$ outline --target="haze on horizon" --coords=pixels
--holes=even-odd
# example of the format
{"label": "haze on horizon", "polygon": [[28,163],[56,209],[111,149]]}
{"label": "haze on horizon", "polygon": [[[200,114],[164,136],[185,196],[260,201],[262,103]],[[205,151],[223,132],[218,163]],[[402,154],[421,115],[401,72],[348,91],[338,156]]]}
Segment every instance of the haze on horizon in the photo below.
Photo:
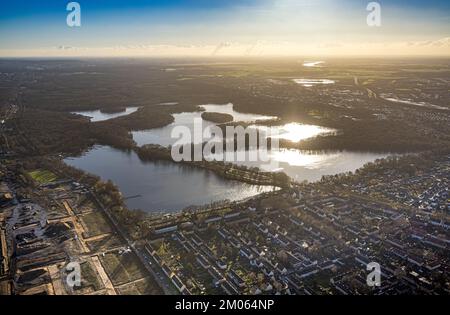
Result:
{"label": "haze on horizon", "polygon": [[81,6],[81,27],[68,27],[66,23],[68,1],[44,0],[18,0],[0,3],[0,57],[65,57],[80,56],[91,57],[138,56],[142,57],[221,56],[329,56],[365,55],[450,56],[450,2],[445,0],[430,0],[426,2],[418,0],[404,2],[400,0],[381,1],[381,27],[369,27],[366,22],[368,0],[175,0],[136,0],[122,1],[116,0],[78,1]]}

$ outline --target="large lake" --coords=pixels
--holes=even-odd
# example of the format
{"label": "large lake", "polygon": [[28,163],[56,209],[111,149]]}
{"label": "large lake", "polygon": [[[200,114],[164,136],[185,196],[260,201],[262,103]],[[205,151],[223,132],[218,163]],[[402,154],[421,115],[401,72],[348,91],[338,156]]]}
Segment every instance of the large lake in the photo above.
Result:
{"label": "large lake", "polygon": [[200,206],[214,201],[229,200],[234,201],[244,199],[268,191],[272,191],[274,187],[262,187],[224,179],[209,171],[168,162],[142,162],[134,152],[128,153],[105,146],[97,146],[84,155],[76,158],[69,158],[65,160],[67,164],[99,176],[104,180],[112,180],[120,189],[125,198],[140,195],[141,197],[126,199],[127,206],[132,209],[141,209],[148,212],[175,212],[190,206]]}
{"label": "large lake", "polygon": [[[167,162],[142,162],[135,153],[127,153],[100,145],[81,157],[65,160],[68,164],[110,180],[118,185],[125,197],[141,195],[137,198],[127,199],[127,205],[131,208],[137,208],[151,212],[159,211],[168,212],[178,211],[192,205],[202,205],[215,201],[228,199],[233,201],[247,198],[265,191],[270,191],[274,187],[262,187],[226,180],[208,171]],[[233,163],[251,167],[255,166],[267,171],[282,171],[297,181],[319,181],[323,175],[333,175],[356,170],[364,165],[377,159],[385,157],[389,154],[344,151],[338,152],[311,152],[283,149],[278,149],[270,152],[268,162],[246,160]],[[178,126],[186,127],[190,130],[194,131],[194,119],[202,121],[202,128],[206,130],[215,124],[201,119],[201,112],[174,114],[175,121],[166,127],[138,132],[133,132],[133,137],[139,146],[147,144],[158,144],[164,146],[173,145],[178,139],[171,137],[172,129]],[[318,126],[300,124],[294,122],[276,127],[279,133],[278,138],[285,139],[295,142],[336,131],[331,129]],[[276,117],[239,113],[234,111],[232,103],[224,105],[202,105],[203,109],[207,112],[227,113],[233,116],[234,121],[252,123],[252,128],[256,128],[264,132],[266,127],[256,123],[261,121],[275,119]]]}

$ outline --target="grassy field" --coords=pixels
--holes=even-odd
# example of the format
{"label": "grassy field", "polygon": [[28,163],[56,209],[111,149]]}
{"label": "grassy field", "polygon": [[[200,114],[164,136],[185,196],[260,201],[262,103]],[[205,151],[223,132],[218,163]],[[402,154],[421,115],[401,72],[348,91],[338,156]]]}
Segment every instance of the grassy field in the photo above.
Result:
{"label": "grassy field", "polygon": [[118,293],[121,295],[155,295],[162,294],[161,290],[153,283],[152,279],[146,278],[133,283],[129,284],[123,286],[119,288],[117,288]]}
{"label": "grassy field", "polygon": [[32,178],[35,181],[40,184],[47,184],[56,181],[57,177],[56,175],[51,172],[47,170],[38,169],[38,170],[33,171],[28,173]]}
{"label": "grassy field", "polygon": [[85,230],[86,228],[86,233],[85,237],[91,237],[103,234],[110,233],[111,229],[109,224],[103,214],[99,212],[92,212],[82,216],[82,220],[84,224]]}
{"label": "grassy field", "polygon": [[124,284],[133,281],[137,280],[146,276],[145,270],[143,268],[135,255],[131,253],[121,255],[117,253],[107,253],[104,257],[100,257],[101,262],[105,269],[113,284],[116,285]]}
{"label": "grassy field", "polygon": [[87,244],[90,250],[95,252],[98,251],[105,251],[113,247],[124,245],[117,237],[113,235],[110,235],[103,238],[96,240],[94,240],[87,242]]}
{"label": "grassy field", "polygon": [[82,278],[81,283],[81,287],[75,287],[76,292],[77,291],[82,291],[83,293],[94,292],[99,290],[103,288],[103,284],[102,284],[93,268],[89,262],[85,262],[81,264],[81,272]]}

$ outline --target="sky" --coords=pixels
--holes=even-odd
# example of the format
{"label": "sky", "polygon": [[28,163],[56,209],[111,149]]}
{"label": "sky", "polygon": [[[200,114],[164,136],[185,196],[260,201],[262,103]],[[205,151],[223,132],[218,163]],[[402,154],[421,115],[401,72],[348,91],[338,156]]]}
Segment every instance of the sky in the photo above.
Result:
{"label": "sky", "polygon": [[79,0],[81,11],[81,27],[69,27],[66,22],[67,14],[66,5],[71,1],[57,0],[13,0],[0,2],[0,57],[58,56],[257,56],[366,55],[438,55],[450,56],[450,0],[389,0],[377,1],[381,8],[381,25],[377,27],[367,25],[367,5],[372,1],[364,0],[123,0]]}

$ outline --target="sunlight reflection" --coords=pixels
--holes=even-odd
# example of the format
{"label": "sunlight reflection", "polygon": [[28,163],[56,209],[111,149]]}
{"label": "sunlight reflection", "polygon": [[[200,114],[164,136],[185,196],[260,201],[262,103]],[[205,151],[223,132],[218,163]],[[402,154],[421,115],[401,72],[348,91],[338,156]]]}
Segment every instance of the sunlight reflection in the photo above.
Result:
{"label": "sunlight reflection", "polygon": [[[272,138],[283,139],[294,142],[297,142],[323,134],[334,132],[334,130],[332,129],[322,127],[313,125],[307,125],[296,123],[290,123],[285,125],[277,127],[271,127],[276,129],[279,135],[272,136]],[[261,126],[254,127],[264,132],[267,132],[269,127]]]}
{"label": "sunlight reflection", "polygon": [[310,169],[317,169],[321,167],[327,161],[332,160],[339,157],[339,153],[329,154],[326,155],[322,154],[311,154],[307,152],[304,152],[297,150],[282,149],[280,150],[271,152],[271,157],[278,162],[282,163],[286,163],[292,166],[299,166],[304,167]]}

